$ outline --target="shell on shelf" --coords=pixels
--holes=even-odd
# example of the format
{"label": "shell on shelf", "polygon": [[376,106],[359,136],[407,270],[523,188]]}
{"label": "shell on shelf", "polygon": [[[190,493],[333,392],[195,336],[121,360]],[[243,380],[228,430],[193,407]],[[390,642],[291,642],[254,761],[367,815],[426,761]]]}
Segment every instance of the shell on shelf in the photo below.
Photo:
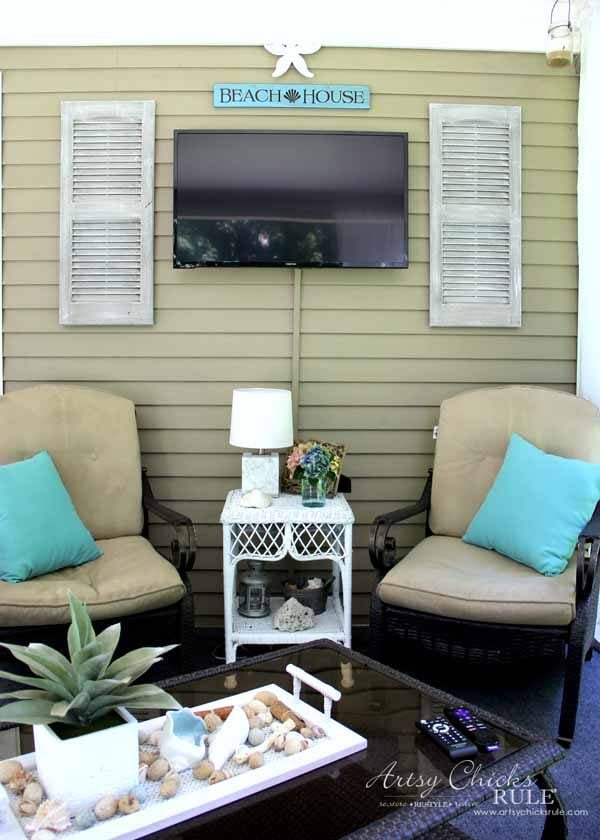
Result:
{"label": "shell on shelf", "polygon": [[170,771],[164,778],[161,784],[160,791],[160,796],[164,798],[173,798],[178,792],[181,782],[178,772]]}
{"label": "shell on shelf", "polygon": [[207,732],[207,727],[202,719],[194,714],[189,708],[167,712],[160,740],[160,755],[167,760],[172,770],[177,772],[185,770],[201,761],[204,757],[206,752],[205,740]]}
{"label": "shell on shelf", "polygon": [[209,746],[208,757],[218,772],[226,762],[247,739],[249,731],[249,723],[246,714],[240,707],[235,706],[224,723],[213,735],[212,741]]}
{"label": "shell on shelf", "polygon": [[130,814],[139,810],[140,806],[139,800],[133,794],[129,794],[121,797],[118,801],[118,811],[123,814]]}
{"label": "shell on shelf", "polygon": [[251,508],[268,508],[272,503],[272,497],[268,494],[259,489],[253,489],[241,496],[239,500],[239,504],[244,507]]}
{"label": "shell on shelf", "polygon": [[67,830],[71,824],[69,812],[65,804],[56,800],[49,799],[41,803],[37,810],[33,820],[25,825],[26,831],[33,833],[39,830],[44,829],[56,832],[61,832]]}
{"label": "shell on shelf", "polygon": [[267,690],[263,690],[256,693],[254,697],[255,700],[260,700],[265,706],[269,707],[276,702],[278,698],[273,692]]}
{"label": "shell on shelf", "polygon": [[155,760],[147,769],[146,776],[148,780],[155,781],[159,781],[166,775],[169,770],[169,763],[166,758],[160,757]]}
{"label": "shell on shelf", "polygon": [[213,764],[209,760],[205,760],[192,769],[192,773],[195,779],[202,780],[206,780],[211,776],[215,769]]}

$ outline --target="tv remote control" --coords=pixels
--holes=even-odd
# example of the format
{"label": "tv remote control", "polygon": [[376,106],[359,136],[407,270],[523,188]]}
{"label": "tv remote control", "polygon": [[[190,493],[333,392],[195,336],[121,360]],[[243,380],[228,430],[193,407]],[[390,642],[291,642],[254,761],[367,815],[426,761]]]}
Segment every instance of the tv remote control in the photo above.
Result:
{"label": "tv remote control", "polygon": [[455,727],[451,725],[445,717],[441,716],[431,719],[417,721],[416,725],[422,732],[433,740],[452,760],[469,757],[477,754],[477,747]]}
{"label": "tv remote control", "polygon": [[500,748],[500,743],[498,736],[495,730],[480,718],[473,714],[468,708],[462,707],[446,707],[444,711],[447,718],[457,729],[471,740],[477,747],[480,752],[491,752]]}

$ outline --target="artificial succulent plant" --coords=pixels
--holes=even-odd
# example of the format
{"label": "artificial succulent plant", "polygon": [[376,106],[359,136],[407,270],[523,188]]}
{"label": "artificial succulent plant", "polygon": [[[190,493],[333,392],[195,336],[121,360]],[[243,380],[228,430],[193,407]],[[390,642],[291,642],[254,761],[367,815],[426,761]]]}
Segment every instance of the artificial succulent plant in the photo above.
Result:
{"label": "artificial succulent plant", "polygon": [[22,724],[52,724],[59,723],[85,728],[120,706],[130,709],[178,709],[180,705],[171,695],[152,684],[130,685],[175,646],[146,647],[130,652],[113,661],[113,656],[120,640],[121,627],[119,623],[111,625],[97,635],[84,604],[69,592],[71,623],[67,635],[69,658],[47,645],[34,643],[27,645],[3,644],[16,659],[26,664],[35,676],[24,676],[0,671],[0,677],[32,687],[0,695],[15,700],[0,707],[0,721]]}

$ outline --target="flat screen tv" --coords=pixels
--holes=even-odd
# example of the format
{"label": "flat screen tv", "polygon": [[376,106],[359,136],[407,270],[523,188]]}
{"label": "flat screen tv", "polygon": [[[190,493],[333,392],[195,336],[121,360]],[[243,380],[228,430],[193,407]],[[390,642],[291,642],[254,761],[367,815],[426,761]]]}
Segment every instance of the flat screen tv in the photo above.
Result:
{"label": "flat screen tv", "polygon": [[403,268],[408,266],[407,203],[407,133],[349,132],[180,130],[175,132],[174,175],[174,265],[177,269],[204,266],[278,266],[356,268]]}

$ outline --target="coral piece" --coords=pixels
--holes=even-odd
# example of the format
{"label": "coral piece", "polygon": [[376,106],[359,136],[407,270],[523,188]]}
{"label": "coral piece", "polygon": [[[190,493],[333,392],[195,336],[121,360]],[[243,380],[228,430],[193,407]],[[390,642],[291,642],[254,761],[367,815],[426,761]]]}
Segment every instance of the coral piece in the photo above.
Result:
{"label": "coral piece", "polygon": [[212,741],[209,746],[208,757],[213,764],[216,770],[220,770],[226,762],[239,746],[245,743],[249,732],[249,724],[246,715],[239,706],[234,708],[223,725],[214,733]]}
{"label": "coral piece", "polygon": [[273,616],[273,628],[285,632],[297,632],[312,628],[314,625],[314,611],[310,607],[302,605],[296,598],[292,597],[286,601]]}
{"label": "coral piece", "polygon": [[272,703],[276,702],[278,698],[274,693],[267,690],[263,690],[256,693],[254,699],[259,700],[263,703],[269,708],[272,704]]}
{"label": "coral piece", "polygon": [[159,757],[148,767],[147,774],[147,779],[154,781],[159,781],[169,772],[169,762],[163,757]]}
{"label": "coral piece", "polygon": [[144,786],[140,784],[135,786],[130,792],[131,796],[136,798],[140,804],[146,801],[147,797],[147,792]]}
{"label": "coral piece", "polygon": [[15,793],[22,793],[29,784],[34,781],[34,777],[32,773],[24,770],[22,767],[14,772],[8,784],[10,790]]}
{"label": "coral piece", "polygon": [[71,825],[69,813],[65,804],[56,800],[49,799],[43,802],[38,808],[33,820],[25,826],[26,831],[30,833],[36,832],[41,829],[47,829],[56,832],[61,832],[67,830]]}
{"label": "coral piece", "polygon": [[209,778],[215,770],[214,765],[208,760],[203,760],[200,764],[193,768],[192,773],[195,779],[201,780],[205,780]]}
{"label": "coral piece", "polygon": [[98,820],[108,820],[116,814],[118,806],[118,801],[116,797],[112,796],[105,796],[97,802],[94,808],[94,813]]}
{"label": "coral piece", "polygon": [[233,777],[233,773],[229,771],[223,770],[217,770],[209,777],[208,781],[210,785],[226,780]]}
{"label": "coral piece", "polygon": [[152,752],[145,750],[140,750],[139,755],[139,765],[150,765],[156,760],[157,756],[154,752]]}
{"label": "coral piece", "polygon": [[24,769],[21,763],[15,760],[7,760],[0,763],[0,783],[4,784],[8,784],[16,774],[24,772]]}
{"label": "coral piece", "polygon": [[78,830],[83,831],[93,826],[97,820],[95,813],[92,809],[85,809],[75,816],[75,825]]}
{"label": "coral piece", "polygon": [[259,489],[253,489],[240,497],[239,504],[244,507],[251,508],[264,508],[269,507],[272,503],[272,497],[268,494]]}
{"label": "coral piece", "polygon": [[138,811],[140,807],[140,803],[136,797],[131,794],[123,796],[118,800],[118,811],[123,814],[130,814]]}
{"label": "coral piece", "polygon": [[247,741],[250,746],[257,746],[264,741],[266,736],[264,731],[259,728],[251,728],[248,735]]}
{"label": "coral piece", "polygon": [[256,769],[264,765],[264,758],[262,753],[257,751],[253,751],[250,755],[248,759],[248,766],[252,769]]}
{"label": "coral piece", "polygon": [[161,784],[160,791],[160,796],[164,798],[173,798],[177,793],[181,784],[179,774],[171,770],[164,778]]}
{"label": "coral piece", "polygon": [[206,751],[206,740],[207,728],[204,721],[189,709],[182,709],[175,712],[167,712],[160,741],[160,751],[163,758],[167,759],[171,768],[177,772],[185,770],[196,764],[204,758]]}
{"label": "coral piece", "polygon": [[234,763],[240,765],[246,763],[250,754],[250,750],[248,746],[244,745],[240,745],[232,758]]}

